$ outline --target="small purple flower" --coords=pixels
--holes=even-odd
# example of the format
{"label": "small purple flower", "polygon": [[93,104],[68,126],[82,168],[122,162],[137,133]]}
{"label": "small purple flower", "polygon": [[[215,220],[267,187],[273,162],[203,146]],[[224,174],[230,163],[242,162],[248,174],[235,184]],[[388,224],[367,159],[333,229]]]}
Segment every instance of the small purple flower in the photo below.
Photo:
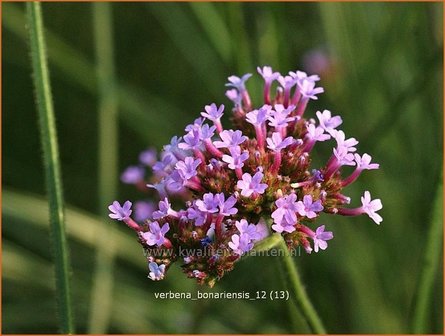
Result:
{"label": "small purple flower", "polygon": [[165,266],[166,265],[162,264],[158,266],[158,264],[154,262],[150,262],[149,265],[149,269],[150,271],[148,277],[149,278],[154,281],[162,280],[164,278],[165,272]]}
{"label": "small purple flower", "polygon": [[316,100],[319,98],[316,95],[324,92],[324,89],[321,87],[315,88],[316,83],[313,81],[306,78],[302,80],[297,82],[297,84],[302,95],[304,97]]}
{"label": "small purple flower", "polygon": [[175,155],[169,152],[163,152],[161,156],[161,161],[156,162],[152,168],[154,172],[160,175],[165,175],[167,172],[167,174],[171,172],[172,168],[177,161]]}
{"label": "small purple flower", "polygon": [[327,248],[328,244],[327,245],[327,240],[331,240],[334,237],[332,232],[328,231],[324,231],[325,229],[325,225],[322,225],[316,229],[316,231],[313,237],[312,236],[314,243],[314,249],[316,253],[320,250],[318,249],[324,250]]}
{"label": "small purple flower", "polygon": [[223,161],[227,163],[228,163],[228,167],[233,170],[242,168],[244,165],[243,161],[244,163],[249,157],[249,152],[245,151],[241,153],[241,148],[239,147],[234,147],[229,149],[231,155],[223,155],[222,160]]}
{"label": "small purple flower", "polygon": [[278,81],[280,84],[285,90],[288,89],[292,88],[296,83],[296,81],[293,77],[289,76],[281,76],[281,74],[278,78]]}
{"label": "small purple flower", "polygon": [[158,219],[163,218],[170,215],[171,216],[178,217],[178,213],[171,208],[171,205],[167,197],[166,198],[165,196],[164,201],[160,201],[158,207],[159,205],[159,210],[153,212],[153,219]]}
{"label": "small purple flower", "polygon": [[235,225],[241,234],[246,234],[249,236],[250,240],[255,241],[260,240],[262,235],[261,234],[257,229],[257,225],[253,224],[249,224],[246,219],[242,219],[239,221],[235,221]]}
{"label": "small purple flower", "polygon": [[240,95],[236,89],[229,89],[231,90],[227,90],[225,94],[227,98],[231,100],[236,106],[239,106],[241,104],[242,96],[243,95]]}
{"label": "small purple flower", "polygon": [[230,196],[226,201],[224,193],[220,193],[214,196],[218,199],[218,203],[219,211],[220,215],[229,216],[236,214],[239,210],[233,206],[236,204],[237,200],[234,196]]}
{"label": "small purple flower", "polygon": [[271,112],[272,108],[270,105],[263,105],[260,109],[256,110],[254,110],[246,114],[246,121],[254,125],[259,127],[263,125],[264,123],[268,118]]}
{"label": "small purple flower", "polygon": [[151,148],[140,153],[139,158],[139,160],[141,163],[151,167],[157,162],[157,152],[155,149]]}
{"label": "small purple flower", "polygon": [[243,92],[246,90],[245,86],[245,82],[253,75],[249,73],[244,75],[240,78],[236,76],[232,76],[228,77],[229,83],[226,84],[226,86],[233,87],[237,89],[238,89],[238,91],[242,93]]}
{"label": "small purple flower", "polygon": [[125,169],[125,170],[121,175],[121,180],[123,183],[130,184],[136,184],[144,180],[145,172],[145,168],[141,166],[130,166]]}
{"label": "small purple flower", "polygon": [[250,237],[248,234],[245,233],[240,235],[236,234],[232,235],[232,241],[228,243],[229,247],[233,250],[235,254],[241,255],[251,250],[252,249],[254,244],[251,242]]}
{"label": "small purple flower", "polygon": [[278,72],[273,72],[272,67],[268,66],[263,66],[263,68],[257,67],[257,69],[258,73],[262,76],[266,83],[270,83],[277,79],[280,75],[280,73]]}
{"label": "small purple flower", "polygon": [[264,183],[260,183],[264,175],[262,172],[257,172],[253,177],[248,173],[244,173],[242,177],[242,180],[237,181],[237,187],[242,190],[241,191],[241,195],[246,197],[250,197],[253,193],[263,194],[268,185]]}
{"label": "small purple flower", "polygon": [[234,130],[223,130],[219,135],[222,141],[214,141],[214,144],[216,148],[230,148],[238,146],[249,138],[245,137],[240,130],[232,131]]}
{"label": "small purple flower", "polygon": [[383,220],[383,219],[379,214],[375,213],[383,208],[382,203],[380,199],[371,200],[371,196],[369,191],[365,191],[364,196],[361,197],[362,207],[363,212],[367,214],[376,224],[380,224]]}
{"label": "small purple flower", "polygon": [[201,163],[201,159],[196,159],[196,160],[192,157],[187,157],[183,160],[185,161],[180,161],[176,163],[175,167],[182,179],[187,180],[188,180],[197,175],[197,168]]}
{"label": "small purple flower", "polygon": [[308,76],[307,73],[302,71],[298,71],[294,72],[290,71],[289,74],[290,76],[300,82],[301,82],[304,80],[315,82],[320,80],[320,78],[318,75],[314,75]]}
{"label": "small purple flower", "polygon": [[134,217],[136,221],[140,221],[141,222],[147,219],[152,216],[152,215],[155,210],[155,206],[153,202],[145,201],[139,201],[134,203]]}
{"label": "small purple flower", "polygon": [[320,200],[313,202],[312,197],[311,195],[305,195],[302,201],[297,202],[297,210],[300,216],[304,216],[310,219],[317,217],[317,212],[323,211],[323,207]]}
{"label": "small purple flower", "polygon": [[273,151],[277,152],[282,150],[294,143],[295,140],[290,136],[286,138],[283,140],[280,133],[278,132],[274,132],[271,138],[267,138],[266,140],[268,145],[267,147]]}
{"label": "small purple flower", "polygon": [[332,137],[328,134],[325,134],[325,129],[319,126],[317,127],[313,124],[309,124],[307,127],[307,132],[306,136],[309,140],[314,141],[321,141],[319,142],[325,141],[330,139]]}
{"label": "small purple flower", "polygon": [[190,207],[187,211],[187,218],[194,221],[195,226],[201,226],[205,223],[207,216],[206,212],[204,212],[198,209],[193,208],[195,207]]}
{"label": "small purple flower", "polygon": [[166,239],[165,240],[165,235],[169,230],[170,228],[169,223],[165,223],[162,227],[163,228],[160,227],[158,222],[154,221],[156,222],[151,222],[149,225],[149,231],[141,234],[142,238],[146,241],[147,245],[151,246],[156,245],[159,247],[163,245]]}
{"label": "small purple flower", "polygon": [[320,125],[323,129],[329,133],[340,125],[342,124],[342,119],[340,116],[336,116],[332,117],[330,111],[328,110],[323,110],[323,112],[317,111],[316,114],[319,121]]}
{"label": "small purple flower", "polygon": [[360,155],[356,153],[354,156],[357,165],[357,169],[363,170],[367,169],[368,170],[378,169],[379,168],[379,164],[375,163],[371,163],[372,158],[371,157],[371,156],[365,153],[360,158]]}
{"label": "small purple flower", "polygon": [[185,127],[185,131],[188,132],[192,131],[194,129],[198,129],[202,126],[204,122],[204,118],[198,117],[200,118],[195,119],[193,123],[194,124],[190,124]]}
{"label": "small purple flower", "polygon": [[286,108],[281,104],[276,104],[273,111],[272,109],[268,118],[269,122],[269,125],[276,128],[283,127],[287,127],[289,122],[295,121],[295,117],[288,117],[289,114],[295,109],[295,105],[291,105],[287,108]]}
{"label": "small purple flower", "polygon": [[354,155],[348,151],[350,148],[344,146],[340,146],[338,147],[333,149],[333,152],[338,162],[338,165],[342,166],[344,165],[355,166]]}
{"label": "small purple flower", "polygon": [[338,147],[344,147],[346,148],[348,152],[355,152],[356,150],[355,146],[358,144],[358,141],[354,138],[345,139],[345,134],[343,131],[339,130],[340,131],[335,130],[331,132],[331,134],[335,139],[337,142]]}
{"label": "small purple flower", "polygon": [[214,136],[216,128],[215,126],[210,126],[206,124],[204,125],[203,125],[201,129],[200,136],[201,140],[205,140],[210,139]]}
{"label": "small purple flower", "polygon": [[132,212],[131,208],[132,204],[133,203],[127,200],[122,207],[118,201],[114,201],[108,208],[110,211],[109,217],[116,220],[123,221],[128,220]]}
{"label": "small purple flower", "polygon": [[223,114],[224,109],[224,105],[222,103],[219,108],[215,105],[217,104],[212,103],[211,105],[206,105],[205,107],[205,111],[207,112],[201,112],[201,115],[206,118],[212,121],[219,121]]}
{"label": "small purple flower", "polygon": [[186,150],[190,150],[199,149],[201,145],[201,136],[200,127],[195,127],[184,136],[184,141],[183,143],[179,143],[178,146],[181,149]]}
{"label": "small purple flower", "polygon": [[216,195],[211,194],[213,193],[207,193],[203,195],[203,199],[201,200],[197,200],[195,204],[200,211],[207,213],[214,213],[218,212],[219,201],[219,197]]}
{"label": "small purple flower", "polygon": [[284,231],[289,233],[295,231],[294,225],[296,224],[297,220],[296,212],[298,211],[297,201],[297,197],[295,194],[291,194],[280,198],[274,203],[278,207],[271,215],[274,220],[275,225],[271,226],[275,231],[280,233]]}

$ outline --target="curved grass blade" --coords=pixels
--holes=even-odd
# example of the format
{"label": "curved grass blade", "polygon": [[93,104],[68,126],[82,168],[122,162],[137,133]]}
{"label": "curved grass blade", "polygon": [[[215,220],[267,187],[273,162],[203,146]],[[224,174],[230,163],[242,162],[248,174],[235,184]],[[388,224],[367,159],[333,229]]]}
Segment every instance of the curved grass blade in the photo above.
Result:
{"label": "curved grass blade", "polygon": [[70,284],[69,250],[65,232],[64,203],[63,198],[61,174],[55,119],[46,54],[45,38],[43,32],[43,23],[40,2],[26,3],[33,74],[39,120],[47,189],[49,201],[51,233],[51,240],[55,264],[56,296],[58,307],[61,333],[74,334],[74,325],[72,315]]}
{"label": "curved grass blade", "polygon": [[433,211],[433,215],[427,238],[424,257],[422,263],[423,267],[421,273],[416,295],[414,314],[412,321],[412,332],[416,334],[429,333],[433,332],[428,322],[429,313],[431,310],[431,296],[437,273],[442,253],[443,223],[443,183],[441,182],[437,189]]}

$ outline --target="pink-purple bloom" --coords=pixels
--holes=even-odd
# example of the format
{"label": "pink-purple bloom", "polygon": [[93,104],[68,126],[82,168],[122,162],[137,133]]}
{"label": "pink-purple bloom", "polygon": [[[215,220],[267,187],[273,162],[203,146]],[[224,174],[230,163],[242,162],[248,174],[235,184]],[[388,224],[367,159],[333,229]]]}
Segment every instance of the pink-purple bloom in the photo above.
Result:
{"label": "pink-purple bloom", "polygon": [[136,184],[144,180],[145,172],[145,168],[141,166],[130,166],[126,168],[126,169],[121,175],[121,180],[123,183],[130,184]]}
{"label": "pink-purple bloom", "polygon": [[318,98],[317,95],[324,92],[324,89],[321,87],[315,87],[316,83],[313,81],[306,78],[300,81],[296,81],[302,96],[305,97],[315,100],[319,99]]}
{"label": "pink-purple bloom", "polygon": [[262,180],[264,175],[262,172],[257,172],[253,177],[248,173],[244,173],[242,176],[242,180],[237,181],[237,188],[241,190],[241,195],[246,197],[250,197],[253,193],[262,194],[263,194],[266,189],[268,185],[264,183],[261,183]]}
{"label": "pink-purple bloom", "polygon": [[158,265],[158,264],[154,262],[150,262],[149,265],[149,273],[148,278],[149,278],[154,281],[162,280],[164,278],[165,272],[165,266],[164,264]]}
{"label": "pink-purple bloom", "polygon": [[155,205],[153,202],[147,201],[136,201],[134,205],[134,216],[135,220],[140,222],[145,221],[145,220],[150,218],[155,210]]}
{"label": "pink-purple bloom", "polygon": [[109,217],[116,220],[123,221],[129,218],[132,212],[131,208],[133,203],[127,200],[121,207],[120,203],[118,201],[114,201],[108,208],[110,211]]}
{"label": "pink-purple bloom", "polygon": [[159,246],[159,247],[163,245],[165,241],[165,235],[170,229],[169,223],[165,223],[161,228],[157,221],[156,221],[149,223],[149,231],[141,234],[142,238],[146,241],[147,245],[151,246],[155,245]]}
{"label": "pink-purple bloom", "polygon": [[268,145],[267,147],[273,151],[280,151],[284,149],[294,143],[295,140],[290,136],[288,137],[283,140],[280,133],[276,132],[274,132],[271,138],[267,138],[266,140]]}
{"label": "pink-purple bloom", "polygon": [[233,87],[237,89],[241,93],[246,90],[245,83],[252,75],[253,74],[246,74],[241,77],[241,78],[237,76],[231,75],[233,76],[228,77],[229,83],[226,84],[226,86]]}
{"label": "pink-purple bloom", "polygon": [[175,166],[177,171],[183,180],[188,180],[197,175],[197,168],[201,163],[201,159],[195,159],[192,157],[187,157],[182,161],[177,162]]}
{"label": "pink-purple bloom", "polygon": [[314,242],[314,249],[316,253],[320,250],[318,249],[324,250],[328,247],[327,241],[333,239],[333,233],[329,231],[325,231],[325,225],[322,225],[316,229],[314,236],[312,237]]}
{"label": "pink-purple bloom", "polygon": [[365,191],[364,196],[361,197],[362,206],[363,212],[365,212],[376,224],[380,224],[382,222],[383,218],[378,214],[377,215],[377,211],[381,210],[383,207],[382,203],[380,199],[371,200],[371,196],[369,191]]}
{"label": "pink-purple bloom", "polygon": [[245,233],[244,233],[240,235],[236,234],[232,235],[231,239],[232,241],[228,243],[228,245],[236,254],[241,255],[249,251],[253,248],[253,243],[249,235]]}
{"label": "pink-purple bloom", "polygon": [[297,202],[297,212],[298,212],[300,216],[306,217],[310,219],[317,217],[317,213],[322,211],[323,207],[320,200],[313,202],[312,197],[311,195],[305,195],[302,201]]}
{"label": "pink-purple bloom", "polygon": [[214,144],[216,148],[231,148],[236,147],[242,144],[243,142],[247,140],[247,137],[243,135],[241,131],[237,130],[236,131],[230,130],[223,130],[219,135],[222,141],[214,141]]}
{"label": "pink-purple bloom", "polygon": [[242,168],[244,165],[244,161],[248,160],[249,154],[247,151],[241,152],[241,148],[239,147],[233,147],[229,149],[231,155],[223,155],[222,160],[223,161],[227,163],[229,168],[234,170]]}
{"label": "pink-purple bloom", "polygon": [[221,193],[214,196],[218,198],[218,203],[219,213],[222,215],[226,216],[230,216],[235,214],[239,211],[238,210],[234,205],[236,204],[237,200],[234,196],[231,196],[226,199],[224,193]]}

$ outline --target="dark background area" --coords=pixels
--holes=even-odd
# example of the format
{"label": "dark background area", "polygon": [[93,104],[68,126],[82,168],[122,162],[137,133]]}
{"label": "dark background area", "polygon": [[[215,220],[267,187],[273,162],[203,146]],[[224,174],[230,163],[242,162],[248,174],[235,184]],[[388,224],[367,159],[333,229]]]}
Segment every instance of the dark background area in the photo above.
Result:
{"label": "dark background area", "polygon": [[[116,76],[121,96],[119,112],[119,171],[136,162],[138,153],[151,145],[159,149],[174,135],[182,135],[184,126],[194,120],[205,105],[213,102],[231,106],[224,94],[226,78],[233,74],[256,73],[256,66],[270,65],[282,74],[299,69],[311,72],[315,65],[314,53],[321,54],[329,63],[319,72],[325,93],[308,107],[307,116],[325,108],[342,116],[344,133],[359,139],[359,153],[370,153],[381,166],[381,170],[364,173],[347,191],[356,206],[364,189],[383,201],[383,223],[377,227],[368,217],[350,218],[324,216],[320,219],[336,235],[325,252],[295,258],[308,293],[330,333],[407,333],[411,324],[413,304],[442,167],[442,117],[443,69],[442,4],[432,3],[168,3],[112,3]],[[43,10],[62,164],[64,192],[68,209],[68,228],[72,258],[74,299],[78,333],[88,333],[96,244],[95,227],[106,221],[114,230],[115,268],[109,271],[115,287],[103,300],[111,300],[111,313],[106,318],[105,333],[286,333],[307,331],[295,316],[295,307],[284,301],[260,301],[224,300],[210,301],[154,300],[153,291],[248,291],[284,289],[275,257],[252,258],[244,260],[213,289],[199,287],[174,264],[164,282],[146,280],[146,265],[140,249],[131,232],[101,216],[98,201],[98,123],[94,41],[91,4],[43,3]],[[53,333],[57,331],[55,313],[52,258],[49,245],[43,168],[33,93],[23,4],[5,3],[3,7],[2,57],[3,79],[2,105],[3,239],[3,298],[2,313],[4,333]],[[443,329],[442,268],[439,267],[430,303],[429,333],[441,333]],[[260,105],[262,79],[255,75],[247,84],[255,102]],[[117,199],[138,199],[141,195],[130,186],[120,184]],[[330,156],[331,145],[317,145],[317,156],[321,163]]]}

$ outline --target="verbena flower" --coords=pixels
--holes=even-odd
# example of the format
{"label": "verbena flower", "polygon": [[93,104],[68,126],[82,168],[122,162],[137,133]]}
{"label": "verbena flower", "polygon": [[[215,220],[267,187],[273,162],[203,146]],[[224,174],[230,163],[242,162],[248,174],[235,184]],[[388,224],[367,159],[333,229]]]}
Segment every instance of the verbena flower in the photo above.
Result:
{"label": "verbena flower", "polygon": [[[307,253],[324,251],[335,234],[316,224],[321,213],[348,216],[366,215],[379,225],[383,219],[378,213],[383,207],[380,199],[372,200],[369,191],[365,191],[358,208],[348,207],[352,199],[344,193],[344,188],[350,185],[366,170],[379,169],[379,164],[373,163],[370,155],[357,153],[358,141],[338,128],[343,122],[341,117],[332,114],[330,110],[310,111],[310,117],[304,117],[310,100],[316,100],[325,89],[318,86],[319,76],[299,71],[292,71],[283,75],[266,66],[257,69],[264,80],[263,101],[256,106],[252,104],[246,82],[252,75],[230,76],[226,95],[233,103],[230,126],[225,128],[221,121],[225,105],[213,103],[205,106],[201,116],[185,127],[184,134],[173,137],[158,155],[158,161],[154,162],[153,149],[145,150],[139,157],[140,165],[131,166],[120,176],[124,182],[134,184],[140,189],[149,193],[157,192],[161,199],[156,210],[147,203],[135,203],[135,217],[139,224],[132,220],[131,202],[127,201],[122,206],[116,201],[109,206],[110,217],[123,222],[137,233],[138,239],[146,253],[149,264],[149,279],[161,280],[173,262],[178,261],[188,277],[211,286],[233,268],[239,257],[254,248],[255,244],[273,233],[282,235],[290,249],[301,246]],[[313,164],[318,142],[330,142],[332,146],[330,157],[326,157],[326,163],[319,166]],[[195,255],[180,256],[181,249],[197,251]],[[274,94],[270,86],[277,81],[278,89]],[[353,166],[346,174],[344,166]]]}

